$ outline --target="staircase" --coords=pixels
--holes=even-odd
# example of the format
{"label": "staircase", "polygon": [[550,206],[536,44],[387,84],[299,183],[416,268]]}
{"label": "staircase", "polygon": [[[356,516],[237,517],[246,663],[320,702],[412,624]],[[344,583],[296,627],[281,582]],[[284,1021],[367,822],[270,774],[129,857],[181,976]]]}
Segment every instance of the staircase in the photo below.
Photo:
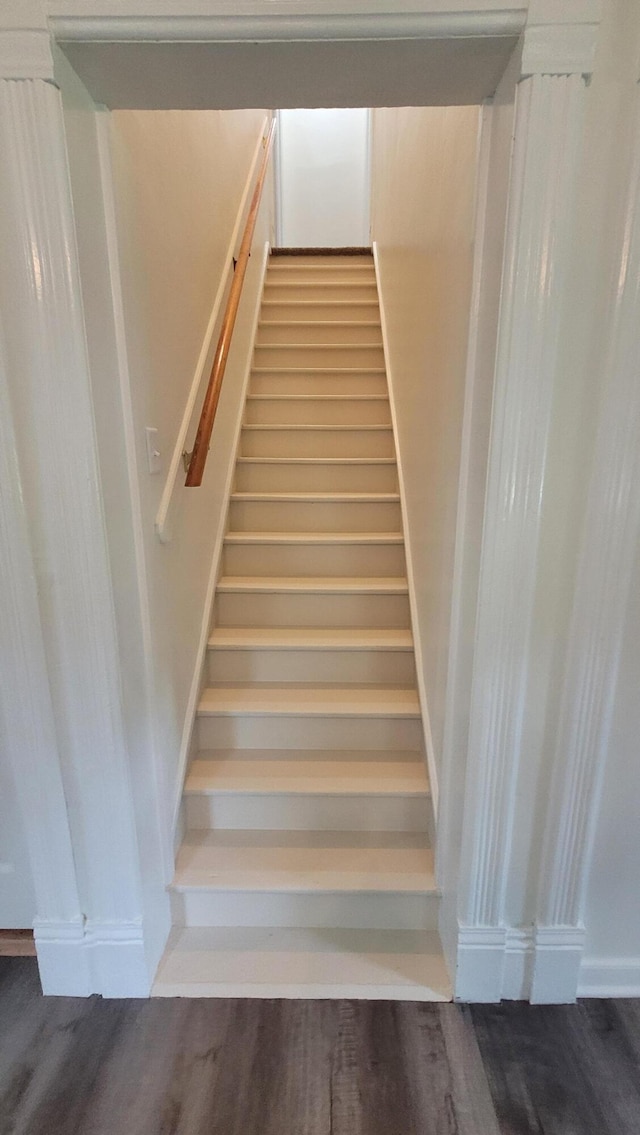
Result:
{"label": "staircase", "polygon": [[154,986],[154,995],[448,999],[451,993],[436,931],[438,902],[428,835],[430,808],[414,662],[398,483],[372,256],[272,256],[268,268],[251,378],[208,653],[208,682],[197,713],[197,751],[184,786],[185,833],[171,889],[174,928]]}

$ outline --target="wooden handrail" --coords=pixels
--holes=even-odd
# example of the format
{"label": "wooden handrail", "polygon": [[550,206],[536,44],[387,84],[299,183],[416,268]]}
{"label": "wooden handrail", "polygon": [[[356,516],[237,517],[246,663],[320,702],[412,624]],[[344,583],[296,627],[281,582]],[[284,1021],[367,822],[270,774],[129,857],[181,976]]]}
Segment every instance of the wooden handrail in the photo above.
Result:
{"label": "wooden handrail", "polygon": [[238,310],[266,174],[276,125],[274,116],[264,142],[264,154],[251,202],[214,358],[185,482],[186,487],[196,487],[201,485],[217,408]]}

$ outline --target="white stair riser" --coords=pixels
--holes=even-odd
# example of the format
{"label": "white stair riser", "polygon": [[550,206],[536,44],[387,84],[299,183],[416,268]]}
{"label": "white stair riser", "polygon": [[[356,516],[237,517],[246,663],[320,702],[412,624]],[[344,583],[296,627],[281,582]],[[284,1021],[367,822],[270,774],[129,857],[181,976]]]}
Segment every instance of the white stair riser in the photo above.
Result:
{"label": "white stair riser", "polygon": [[391,424],[389,401],[385,398],[374,400],[356,400],[340,399],[335,401],[320,399],[297,399],[263,398],[248,398],[245,411],[245,421],[249,424],[321,424],[332,425]]}
{"label": "white stair riser", "polygon": [[396,464],[303,463],[248,463],[241,461],[236,467],[235,478],[236,491],[275,492],[398,492],[398,479]]}
{"label": "white stair riser", "polygon": [[224,551],[224,575],[276,576],[287,577],[301,576],[354,577],[373,576],[377,577],[404,576],[406,571],[403,545],[399,544],[380,545],[372,544],[254,544],[248,545],[226,544]]}
{"label": "white stair riser", "polygon": [[413,651],[355,650],[312,650],[220,649],[213,648],[208,651],[208,673],[210,682],[293,682],[397,685],[412,686],[416,683]]}
{"label": "white stair riser", "polygon": [[393,432],[391,428],[360,430],[356,428],[337,431],[292,428],[283,430],[262,429],[258,430],[243,429],[241,440],[241,454],[245,456],[292,457],[377,457],[394,456]]}
{"label": "white stair riser", "polygon": [[255,394],[349,395],[371,395],[386,398],[388,393],[385,376],[364,372],[352,374],[304,371],[300,370],[287,375],[283,371],[265,374],[253,373],[251,378],[250,393]]}
{"label": "white stair riser", "polygon": [[232,531],[292,532],[376,532],[399,531],[401,527],[401,512],[399,503],[366,502],[307,501],[303,502],[282,500],[264,501],[240,501],[232,499],[229,512],[229,526]]}
{"label": "white stair riser", "polygon": [[246,830],[367,831],[422,832],[426,830],[428,802],[427,797],[414,796],[350,796],[307,794],[274,794],[227,793],[214,795],[190,794],[185,796],[185,815],[187,828],[191,830]]}
{"label": "white stair riser", "polygon": [[280,926],[340,928],[367,928],[426,929],[437,924],[437,899],[435,895],[408,895],[397,893],[324,893],[320,894],[269,892],[202,891],[171,892],[173,924],[187,926]]}
{"label": "white stair riser", "polygon": [[353,300],[378,301],[377,290],[374,282],[369,280],[358,282],[353,280],[340,282],[324,281],[302,281],[302,286],[293,284],[284,278],[276,280],[267,278],[264,294],[264,298],[270,300],[286,300],[296,299],[329,301],[334,299],[339,301]]}
{"label": "white stair riser", "polygon": [[197,732],[200,749],[210,748],[351,749],[405,750],[418,751],[421,745],[421,726],[418,718],[380,717],[283,716],[282,715],[197,716]]}
{"label": "white stair riser", "polygon": [[286,283],[295,284],[322,283],[326,285],[352,283],[375,285],[375,271],[373,265],[355,264],[345,267],[338,265],[303,264],[281,264],[270,266],[268,270],[266,280],[269,285]]}
{"label": "white stair riser", "polygon": [[373,269],[373,260],[371,251],[355,252],[348,254],[342,251],[338,252],[301,252],[294,254],[284,252],[274,253],[269,261],[268,272],[312,267],[325,271],[336,267],[338,271],[346,271],[354,267],[360,269]]}
{"label": "white stair riser", "polygon": [[382,346],[337,346],[302,343],[288,347],[284,345],[256,345],[253,365],[257,367],[340,367],[379,368],[384,365]]}
{"label": "white stair riser", "polygon": [[370,326],[375,319],[370,320],[368,324],[361,320],[355,323],[343,321],[305,321],[298,320],[268,325],[275,322],[269,318],[261,323],[257,331],[256,343],[257,347],[269,344],[297,343],[305,346],[308,342],[331,345],[346,344],[367,344],[381,346],[382,338],[380,326]]}
{"label": "white stair riser", "polygon": [[267,294],[261,312],[261,319],[266,321],[289,322],[305,322],[309,321],[328,322],[380,322],[379,305],[373,296],[359,303],[346,299],[313,300],[300,293],[296,297],[290,296],[288,302],[282,300],[275,302]]}
{"label": "white stair riser", "polygon": [[407,594],[331,593],[295,593],[223,592],[216,596],[215,626],[225,627],[290,627],[294,626],[335,627],[410,627],[410,619]]}

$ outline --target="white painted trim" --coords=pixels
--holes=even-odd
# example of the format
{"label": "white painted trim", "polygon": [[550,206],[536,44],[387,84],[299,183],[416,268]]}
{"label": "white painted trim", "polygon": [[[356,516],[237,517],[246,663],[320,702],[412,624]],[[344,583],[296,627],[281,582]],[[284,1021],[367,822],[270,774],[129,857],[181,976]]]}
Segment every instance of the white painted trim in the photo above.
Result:
{"label": "white painted trim", "polygon": [[527,8],[522,4],[505,7],[497,3],[492,8],[471,6],[462,9],[460,5],[440,12],[325,12],[318,14],[270,11],[268,15],[224,13],[196,14],[149,14],[148,4],[126,15],[75,15],[50,13],[50,25],[58,42],[133,41],[221,41],[256,40],[260,41],[393,39],[433,39],[465,37],[517,37],[523,30]]}
{"label": "white painted trim", "polygon": [[584,82],[580,76],[534,76],[518,85],[514,145],[497,354],[487,492],[481,559],[476,642],[471,698],[460,907],[463,924],[476,928],[502,926],[509,866],[523,718],[528,680],[528,649],[534,612],[537,557],[547,446],[556,373],[563,290],[570,247],[574,190],[582,131]]}
{"label": "white painted trim", "polygon": [[0,208],[4,223],[2,282],[11,328],[7,360],[19,380],[11,390],[21,415],[17,443],[41,610],[44,647],[82,907],[92,917],[137,917],[140,912],[139,869],[120,692],[120,672],[110,568],[96,450],[96,441],[60,92],[47,81],[0,82],[0,143],[5,161]]}
{"label": "white painted trim", "polygon": [[506,931],[504,927],[478,927],[459,925],[457,935],[456,963],[454,987],[454,1000],[461,1002],[492,1003],[500,1001],[502,994],[506,939]]}
{"label": "white painted trim", "polygon": [[224,539],[226,533],[229,501],[239,446],[248,385],[250,376],[254,345],[256,337],[270,247],[267,241],[263,248],[251,321],[251,328],[246,343],[247,353],[244,376],[236,408],[236,417],[233,428],[233,444],[225,482],[223,497],[227,506],[221,510],[213,548],[212,558],[195,663],[186,710],[179,757],[173,810],[172,833],[176,832],[180,826],[183,785],[192,745],[192,739],[206,661],[206,656],[214,597],[220,571]]}
{"label": "white painted trim", "polygon": [[48,673],[36,578],[25,503],[25,497],[9,393],[8,374],[0,325],[0,579],[0,625],[2,629],[2,647],[0,651],[0,713],[2,729],[2,758],[11,764],[33,878],[38,920],[48,924],[60,920],[81,928],[82,918]]}
{"label": "white painted trim", "polygon": [[165,543],[171,540],[171,513],[177,481],[183,474],[182,454],[187,448],[187,438],[203,381],[209,375],[216,344],[215,334],[222,307],[233,272],[233,261],[249,198],[255,182],[257,168],[263,153],[263,140],[268,130],[270,119],[267,114],[261,126],[240,201],[212,308],[173,451],[155,522],[155,530],[161,542]]}
{"label": "white painted trim", "polygon": [[595,59],[599,22],[569,23],[563,24],[557,23],[553,24],[528,26],[525,33],[522,61],[522,75],[547,74],[559,75],[574,74],[586,76],[592,73]]}
{"label": "white painted trim", "polygon": [[280,110],[275,110],[277,125],[274,143],[274,160],[273,164],[274,176],[275,233],[275,248],[282,247],[283,233],[282,190],[282,159]]}
{"label": "white painted trim", "polygon": [[[454,727],[456,705],[461,692],[462,644],[464,629],[463,592],[466,556],[469,551],[466,538],[471,484],[471,450],[474,433],[474,398],[478,359],[478,345],[483,295],[482,285],[485,275],[487,208],[491,150],[491,123],[492,105],[488,103],[482,107],[479,119],[476,158],[474,248],[464,393],[453,566],[448,660],[443,737],[441,806],[438,816],[438,839],[435,864],[436,877],[443,890],[454,889],[457,875],[455,864],[457,858],[455,813],[461,762],[461,754]],[[450,970],[454,968],[457,917],[454,903],[442,902],[440,914],[443,942]],[[446,919],[452,924],[444,927]]]}
{"label": "white painted trim", "polygon": [[151,977],[146,957],[142,924],[138,922],[86,920],[68,922],[36,920],[34,933],[43,993],[68,996],[88,996],[97,991],[106,998],[148,997],[151,990]]}
{"label": "white painted trim", "polygon": [[528,1000],[530,991],[534,956],[534,933],[532,928],[507,928],[505,932],[504,957],[501,997],[507,1000]]}
{"label": "white painted trim", "polygon": [[578,997],[609,998],[615,997],[624,998],[640,998],[640,957],[587,957],[582,958],[578,987]]}
{"label": "white painted trim", "polygon": [[574,1003],[576,996],[577,976],[584,947],[585,933],[584,927],[580,925],[565,925],[545,926],[537,925],[535,932],[535,954],[529,998],[533,1004],[547,1004]]}
{"label": "white painted trim", "polygon": [[412,623],[418,691],[434,819],[438,817],[438,780],[424,677],[424,670],[422,646],[419,631],[418,608],[411,546],[401,448],[399,442],[393,373],[390,356],[386,311],[378,250],[378,244],[375,240],[372,245],[379,301],[382,339],[398,472],[400,501],[405,548],[409,602]]}
{"label": "white painted trim", "polygon": [[150,708],[154,702],[153,645],[147,571],[137,463],[132,392],[126,337],[126,327],[121,286],[121,276],[110,138],[110,117],[108,112],[97,110],[95,116],[97,147],[100,172],[107,257],[111,297],[114,341],[116,354],[127,468],[127,478],[133,523],[132,527],[140,617],[143,640],[144,676],[149,717],[149,741],[152,752],[154,783],[153,799],[159,826],[163,858],[163,871],[165,879],[170,879],[173,871],[173,860],[169,843],[166,836],[166,810],[167,792],[166,777],[158,753],[153,716]]}
{"label": "white painted trim", "polygon": [[0,79],[16,80],[25,79],[39,79],[49,82],[54,82],[54,70],[50,39],[47,28],[33,28],[0,30]]}
{"label": "white painted trim", "polygon": [[84,939],[84,919],[65,922],[39,919],[34,922],[34,936],[42,991],[44,995],[52,995],[86,997],[96,992],[93,982],[93,977]]}
{"label": "white painted trim", "polygon": [[[640,435],[640,342],[637,335],[640,318],[640,92],[636,91],[635,121],[629,144],[628,192],[620,213],[607,347],[601,363],[601,393],[600,412],[572,610],[544,842],[545,852],[540,872],[539,903],[541,921],[548,925],[579,925],[584,915],[585,898],[605,769],[624,625],[640,531],[640,447],[637,440]],[[575,957],[573,975],[567,975],[567,997],[575,995],[579,979],[580,957]],[[545,986],[534,984],[535,999],[546,996]]]}
{"label": "white painted trim", "polygon": [[[573,1001],[576,996],[566,996],[566,972],[572,970],[576,953],[580,955],[583,947],[584,927],[473,927],[460,925],[458,931],[458,942],[456,984],[456,1001],[495,1003],[501,1000],[535,1000],[539,1003],[564,1003]],[[546,997],[536,998],[532,995],[537,981],[546,992]]]}

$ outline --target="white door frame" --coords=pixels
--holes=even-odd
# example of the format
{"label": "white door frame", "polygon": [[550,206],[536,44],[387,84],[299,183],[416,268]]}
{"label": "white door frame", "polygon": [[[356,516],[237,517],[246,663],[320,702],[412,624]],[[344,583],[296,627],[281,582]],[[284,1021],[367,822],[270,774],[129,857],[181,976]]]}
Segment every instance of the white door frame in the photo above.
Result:
{"label": "white door frame", "polygon": [[[0,596],[11,631],[8,651],[15,660],[13,710],[3,701],[38,896],[37,950],[48,992],[146,994],[166,929],[147,927],[141,894],[140,861],[119,690],[120,671],[99,476],[62,114],[53,74],[50,37],[109,39],[114,29],[122,39],[176,41],[208,35],[207,20],[162,14],[151,0],[132,0],[128,17],[110,0],[87,0],[72,18],[50,0],[47,20],[40,5],[9,0],[0,16],[0,145],[10,171],[0,184],[0,210],[6,218],[7,250],[0,267],[0,296],[13,298],[4,328],[6,367],[0,378],[12,415],[0,421],[24,493],[12,494],[6,481],[0,483],[0,522],[15,553],[4,565],[9,583]],[[444,861],[445,933],[457,996],[496,1001],[502,994],[510,952],[531,950],[536,969],[534,997],[549,998],[543,965],[569,959],[552,989],[555,1000],[574,997],[583,938],[581,919],[589,844],[605,753],[601,730],[593,723],[586,747],[576,744],[581,720],[576,714],[588,680],[592,694],[606,703],[612,669],[590,670],[598,649],[615,661],[625,587],[612,584],[613,570],[627,569],[640,518],[630,507],[624,525],[609,507],[637,471],[624,419],[634,416],[616,399],[598,437],[597,470],[607,481],[594,480],[593,503],[585,530],[572,639],[565,677],[569,760],[557,762],[557,800],[568,800],[577,782],[583,787],[578,804],[548,813],[549,866],[541,877],[540,924],[526,940],[506,924],[505,890],[510,861],[527,663],[521,648],[531,633],[550,410],[558,375],[558,321],[566,279],[572,196],[578,171],[585,78],[591,71],[598,24],[591,0],[576,1],[561,26],[532,12],[524,32],[496,360],[491,446],[478,586],[477,625],[471,691],[470,733],[462,798],[462,852],[456,872]],[[636,333],[638,236],[629,214],[620,249],[632,251],[631,267],[617,306],[611,383],[627,379],[622,347]],[[460,32],[461,6],[452,0],[450,9],[427,13],[433,33],[444,39]],[[487,5],[479,0],[475,8],[465,3],[465,28],[486,31]],[[585,629],[583,605],[596,592],[600,599],[597,639]],[[246,15],[241,34],[268,40],[274,24]],[[322,18],[313,25],[317,36],[340,35],[340,17]],[[366,15],[350,13],[350,34],[370,34]],[[592,556],[611,534],[618,561]],[[455,833],[457,819],[441,812],[440,825]],[[295,37],[296,16],[277,17]],[[50,786],[34,808],[35,784]],[[24,746],[36,730],[39,736],[25,761]],[[22,681],[39,697],[18,696]],[[625,392],[637,413],[638,389]],[[10,379],[19,372],[25,399]],[[620,461],[610,461],[623,436]]]}

